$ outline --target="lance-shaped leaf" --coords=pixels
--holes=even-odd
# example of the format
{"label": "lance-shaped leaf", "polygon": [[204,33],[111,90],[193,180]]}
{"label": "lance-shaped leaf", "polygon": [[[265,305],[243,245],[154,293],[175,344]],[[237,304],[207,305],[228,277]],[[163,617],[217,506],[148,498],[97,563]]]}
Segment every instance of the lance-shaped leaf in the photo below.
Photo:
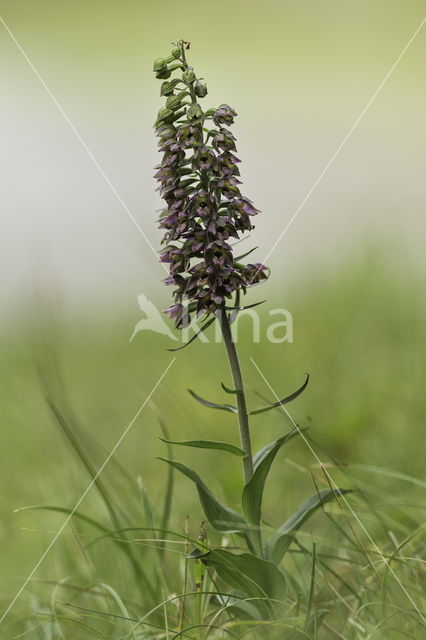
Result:
{"label": "lance-shaped leaf", "polygon": [[218,441],[199,440],[181,441],[173,441],[164,439],[160,437],[160,440],[167,444],[189,447],[209,449],[212,450],[223,450],[233,454],[239,457],[244,457],[245,453],[242,449],[235,445],[229,443]]}
{"label": "lance-shaped leaf", "polygon": [[235,389],[231,389],[225,386],[224,383],[221,383],[221,386],[224,391],[229,394],[237,395],[241,395],[243,392],[240,390]]}
{"label": "lance-shaped leaf", "polygon": [[255,251],[258,247],[257,245],[256,247],[254,247],[245,253],[238,256],[234,259],[234,262],[238,262],[246,257]]}
{"label": "lance-shaped leaf", "polygon": [[228,310],[235,310],[240,311],[253,308],[260,305],[267,301],[263,300],[258,302],[243,306],[226,306],[225,309]]}
{"label": "lance-shaped leaf", "polygon": [[193,398],[203,405],[210,408],[222,410],[234,413],[237,413],[237,409],[234,405],[226,404],[221,404],[213,403],[204,399],[196,394],[195,392],[188,388],[189,393],[191,394]]}
{"label": "lance-shaped leaf", "polygon": [[207,320],[201,328],[184,344],[179,347],[173,348],[169,348],[168,351],[178,351],[184,348],[190,344],[202,333],[216,320],[216,316],[212,316],[211,318]]}
{"label": "lance-shaped leaf", "polygon": [[246,536],[247,528],[247,524],[242,515],[223,505],[218,501],[196,473],[185,465],[176,461],[159,458],[171,465],[195,483],[202,508],[207,519],[214,529],[220,532],[227,533],[240,533]]}
{"label": "lance-shaped leaf", "polygon": [[256,454],[253,460],[254,470],[252,478],[248,481],[244,487],[242,497],[242,505],[244,514],[248,522],[252,524],[258,524],[261,520],[261,506],[262,498],[265,482],[271,466],[276,455],[283,444],[294,436],[298,435],[298,431],[294,429],[274,442],[268,445]]}
{"label": "lance-shaped leaf", "polygon": [[277,531],[267,542],[266,547],[266,558],[275,564],[278,564],[288,549],[297,531],[310,517],[319,507],[332,500],[339,496],[350,492],[350,490],[340,489],[333,491],[330,489],[324,489],[310,497]]}
{"label": "lance-shaped leaf", "polygon": [[212,550],[201,557],[202,561],[206,566],[213,567],[224,582],[232,588],[242,591],[249,597],[259,599],[254,601],[255,605],[264,609],[268,604],[268,600],[283,601],[286,590],[286,582],[284,576],[276,566],[270,562],[248,553],[238,555],[225,550]]}
{"label": "lance-shaped leaf", "polygon": [[281,400],[269,405],[250,411],[248,415],[253,415],[262,413],[270,410],[277,407],[281,406],[290,402],[296,398],[304,391],[307,386],[309,379],[309,374],[307,374],[306,380],[302,386],[297,390],[293,393],[286,397]]}

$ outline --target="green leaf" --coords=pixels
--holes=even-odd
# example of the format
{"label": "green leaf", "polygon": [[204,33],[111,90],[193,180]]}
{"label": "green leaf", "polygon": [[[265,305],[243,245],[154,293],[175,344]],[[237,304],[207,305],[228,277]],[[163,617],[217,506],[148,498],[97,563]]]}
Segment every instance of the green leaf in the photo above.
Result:
{"label": "green leaf", "polygon": [[256,250],[259,247],[257,246],[255,247],[254,247],[245,253],[235,257],[234,261],[237,262],[238,262],[246,257]]}
{"label": "green leaf", "polygon": [[313,617],[312,614],[312,607],[315,589],[315,584],[316,562],[316,546],[313,542],[312,561],[311,580],[309,596],[305,622],[305,631],[309,627],[311,618],[315,619],[315,611]]}
{"label": "green leaf", "polygon": [[167,351],[178,351],[184,348],[190,344],[202,333],[212,324],[213,324],[216,319],[215,315],[207,321],[206,321],[204,325],[183,345],[179,346],[181,347],[167,349],[169,350]]}
{"label": "green leaf", "polygon": [[297,531],[311,516],[317,509],[335,498],[335,492],[337,496],[351,492],[350,490],[336,489],[334,493],[331,489],[325,489],[315,494],[302,504],[300,508],[288,519],[266,543],[266,557],[275,564],[278,564],[288,549]]}
{"label": "green leaf", "polygon": [[264,303],[267,300],[262,300],[260,301],[249,305],[241,306],[226,306],[225,309],[228,310],[235,310],[240,311],[256,307]]}
{"label": "green leaf", "polygon": [[237,599],[229,596],[223,599],[223,607],[225,611],[229,614],[234,614],[239,619],[246,619],[259,620],[262,616],[258,609],[251,600]]}
{"label": "green leaf", "polygon": [[41,505],[31,505],[18,508],[14,510],[14,514],[22,511],[39,510],[51,511],[68,515],[81,520],[108,534],[109,532],[108,528],[103,525],[97,521],[77,511],[73,511],[67,508],[40,504]]}
{"label": "green leaf", "polygon": [[264,487],[266,479],[273,461],[281,446],[287,441],[298,434],[297,430],[293,430],[274,442],[268,445],[256,454],[253,460],[254,468],[254,474],[244,487],[242,497],[242,505],[244,514],[248,522],[252,524],[258,524],[261,520],[261,504]]}
{"label": "green leaf", "polygon": [[187,389],[194,399],[196,399],[200,403],[207,407],[226,411],[234,413],[237,413],[237,409],[235,406],[227,404],[219,404],[213,403],[204,399],[199,396],[193,391],[191,389]]}
{"label": "green leaf", "polygon": [[244,592],[248,597],[261,599],[264,601],[255,602],[256,606],[260,604],[266,605],[265,599],[277,600],[281,601],[285,598],[286,584],[284,576],[274,564],[248,553],[237,555],[225,550],[212,550],[201,558],[204,564],[215,569],[222,580],[231,587]]}
{"label": "green leaf", "polygon": [[[166,488],[163,505],[162,514],[160,522],[161,528],[168,529],[173,499],[174,481],[174,469],[170,465],[168,469],[169,472],[167,477]],[[159,416],[159,425],[166,440],[169,436],[167,426]],[[173,459],[173,450],[171,446],[167,445],[167,452],[170,459]]]}
{"label": "green leaf", "polygon": [[270,410],[277,407],[281,406],[290,402],[299,396],[305,389],[308,383],[309,379],[309,374],[307,374],[306,380],[302,386],[297,390],[288,396],[279,401],[269,405],[260,408],[249,412],[249,415],[253,415],[262,413]]}
{"label": "green leaf", "polygon": [[200,440],[180,441],[173,441],[164,439],[160,437],[160,439],[167,444],[199,448],[202,448],[214,450],[223,450],[233,454],[239,457],[244,457],[245,453],[242,449],[235,445],[223,442],[217,441]]}
{"label": "green leaf", "polygon": [[225,386],[224,383],[221,383],[222,388],[225,392],[229,394],[240,395],[242,394],[242,391],[240,390],[235,389],[231,389]]}
{"label": "green leaf", "polygon": [[182,463],[161,458],[159,459],[171,465],[185,475],[196,484],[197,489],[201,505],[207,519],[213,528],[220,532],[239,533],[246,535],[247,525],[242,515],[223,505],[217,500],[195,472]]}

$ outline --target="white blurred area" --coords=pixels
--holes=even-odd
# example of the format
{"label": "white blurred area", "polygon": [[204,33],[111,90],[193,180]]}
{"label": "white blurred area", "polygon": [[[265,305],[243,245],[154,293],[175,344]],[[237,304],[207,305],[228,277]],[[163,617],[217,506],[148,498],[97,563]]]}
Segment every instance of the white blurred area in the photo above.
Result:
{"label": "white blurred area", "polygon": [[[231,12],[219,1],[221,12],[207,21],[201,17],[185,18],[171,2],[169,19],[162,19],[135,2],[106,3],[101,14],[92,2],[56,6],[42,2],[38,13],[30,3],[2,2],[2,16],[155,248],[161,245],[156,219],[161,203],[152,174],[158,158],[152,124],[160,104],[159,84],[151,72],[153,58],[167,54],[171,40],[180,36],[193,40],[189,56],[198,74],[205,77],[209,88],[206,105],[230,104],[240,113],[233,130],[237,137],[244,192],[262,211],[253,234],[243,246],[260,245],[254,259],[263,260],[422,20],[422,3],[414,3],[408,12],[404,3],[393,3],[385,18],[365,3],[335,12],[303,13],[288,3],[267,2],[248,10],[249,18],[242,33],[240,1]],[[22,314],[29,320],[46,292],[58,299],[65,313],[92,314],[97,308],[137,310],[136,294],[142,291],[167,306],[170,292],[160,282],[166,274],[149,247],[4,28],[0,24],[1,130],[0,168],[2,179],[1,236],[0,244],[1,314],[4,320]],[[404,256],[424,269],[426,144],[424,66],[426,43],[425,25],[267,262],[275,274],[267,287],[290,286],[298,277],[337,265],[344,257],[377,244],[389,247],[389,263]]]}

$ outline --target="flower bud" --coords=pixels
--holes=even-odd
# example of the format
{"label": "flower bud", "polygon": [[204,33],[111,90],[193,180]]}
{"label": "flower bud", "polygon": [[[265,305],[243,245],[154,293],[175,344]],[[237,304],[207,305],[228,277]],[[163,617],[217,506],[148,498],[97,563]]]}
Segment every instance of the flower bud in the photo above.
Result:
{"label": "flower bud", "polygon": [[190,66],[182,75],[182,77],[183,81],[187,84],[191,84],[195,81],[196,77],[194,72],[192,68]]}
{"label": "flower bud", "polygon": [[182,51],[181,45],[177,44],[173,47],[172,52],[172,56],[176,59],[180,58]]}
{"label": "flower bud", "polygon": [[166,107],[171,110],[175,111],[179,109],[181,104],[181,97],[177,95],[169,95],[166,102]]}
{"label": "flower bud", "polygon": [[156,72],[162,71],[162,70],[166,68],[167,64],[165,59],[163,58],[156,58],[153,65],[153,71]]}
{"label": "flower bud", "polygon": [[180,80],[179,78],[175,78],[170,81],[162,83],[161,88],[160,95],[164,95],[167,96],[172,94],[178,84],[179,84]]}
{"label": "flower bud", "polygon": [[168,68],[170,71],[174,71],[177,69],[182,68],[182,64],[181,61],[179,61],[175,60],[169,64]]}
{"label": "flower bud", "polygon": [[187,110],[187,117],[189,121],[197,120],[202,118],[203,116],[203,112],[201,108],[198,104],[191,104]]}
{"label": "flower bud", "polygon": [[198,79],[195,83],[194,88],[196,96],[202,98],[206,96],[208,92],[206,83],[202,82]]}
{"label": "flower bud", "polygon": [[171,73],[171,72],[166,66],[165,68],[155,73],[157,79],[167,79],[170,77]]}
{"label": "flower bud", "polygon": [[164,141],[169,140],[176,137],[177,131],[173,125],[164,123],[162,124],[157,129],[157,134],[160,138],[160,143],[161,145]]}
{"label": "flower bud", "polygon": [[173,94],[174,88],[174,87],[171,82],[166,81],[162,83],[160,93],[161,96],[168,96]]}
{"label": "flower bud", "polygon": [[165,122],[170,119],[171,116],[173,116],[173,111],[165,107],[162,107],[158,112],[158,114],[156,124],[157,125],[161,123]]}

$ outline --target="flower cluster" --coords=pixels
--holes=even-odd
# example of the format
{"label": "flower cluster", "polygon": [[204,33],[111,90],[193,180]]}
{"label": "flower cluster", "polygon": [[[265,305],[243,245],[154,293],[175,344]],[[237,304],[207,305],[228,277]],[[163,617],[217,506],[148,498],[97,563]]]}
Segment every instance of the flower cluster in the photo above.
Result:
{"label": "flower cluster", "polygon": [[[166,310],[175,320],[178,328],[190,322],[192,311],[198,315],[214,313],[225,306],[227,300],[239,291],[246,292],[247,287],[267,278],[268,270],[260,263],[244,264],[233,256],[231,239],[239,240],[242,233],[253,229],[252,218],[258,212],[251,201],[241,194],[235,138],[227,127],[233,124],[236,112],[226,104],[204,112],[197,100],[207,94],[206,84],[195,76],[194,70],[186,63],[186,53],[189,43],[181,41],[174,44],[171,55],[167,59],[159,58],[153,63],[156,77],[162,79],[161,93],[166,99],[165,106],[160,109],[155,126],[159,142],[159,150],[163,153],[162,162],[156,168],[155,178],[159,181],[159,191],[166,204],[160,215],[160,228],[165,230],[160,260],[169,266],[170,276],[165,283],[175,286],[174,304]],[[173,71],[181,71],[180,77],[169,80]],[[206,127],[211,120],[212,128]]]}

